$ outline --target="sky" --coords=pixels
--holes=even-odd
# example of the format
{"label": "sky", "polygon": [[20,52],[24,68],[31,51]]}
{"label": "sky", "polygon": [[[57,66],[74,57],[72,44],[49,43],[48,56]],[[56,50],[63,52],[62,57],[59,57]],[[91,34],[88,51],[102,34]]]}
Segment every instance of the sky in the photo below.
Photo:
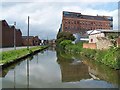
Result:
{"label": "sky", "polygon": [[118,29],[118,1],[120,0],[114,0],[114,3],[113,0],[75,0],[58,0],[60,1],[54,0],[36,0],[38,1],[32,0],[2,0],[1,4],[0,5],[0,20],[4,20],[4,19],[9,23],[7,24],[13,25],[14,22],[16,22],[16,28],[21,29],[23,37],[25,35],[27,35],[27,19],[29,15],[30,17],[30,35],[33,36],[39,36],[40,39],[55,39],[61,24],[62,20],[62,12],[65,11],[79,12],[79,13],[87,15],[95,15],[113,16],[113,23],[114,29]]}

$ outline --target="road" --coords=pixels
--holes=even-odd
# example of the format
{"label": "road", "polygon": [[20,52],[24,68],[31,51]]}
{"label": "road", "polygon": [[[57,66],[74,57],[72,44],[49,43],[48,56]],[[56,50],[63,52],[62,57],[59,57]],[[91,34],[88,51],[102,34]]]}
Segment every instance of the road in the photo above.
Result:
{"label": "road", "polygon": [[[10,47],[8,48],[0,48],[0,52],[8,51],[13,50],[14,50],[14,47]],[[18,49],[27,48],[27,46],[23,46],[21,47],[16,47],[17,51]],[[32,47],[36,47],[34,46],[30,46],[30,48]]]}

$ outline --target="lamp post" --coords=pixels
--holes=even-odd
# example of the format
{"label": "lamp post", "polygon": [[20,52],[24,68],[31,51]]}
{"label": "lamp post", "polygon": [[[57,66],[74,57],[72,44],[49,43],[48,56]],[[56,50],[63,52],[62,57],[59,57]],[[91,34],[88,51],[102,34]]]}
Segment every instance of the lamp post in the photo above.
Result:
{"label": "lamp post", "polygon": [[29,51],[29,15],[28,17],[28,26],[27,37],[27,48]]}
{"label": "lamp post", "polygon": [[16,22],[14,22],[14,50],[16,50],[16,30],[15,25],[16,27]]}

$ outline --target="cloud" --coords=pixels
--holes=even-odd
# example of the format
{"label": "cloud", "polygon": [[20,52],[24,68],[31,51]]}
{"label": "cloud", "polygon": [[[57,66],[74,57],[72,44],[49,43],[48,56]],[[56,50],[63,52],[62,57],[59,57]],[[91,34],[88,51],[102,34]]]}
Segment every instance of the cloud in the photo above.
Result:
{"label": "cloud", "polygon": [[[94,7],[100,6],[98,7],[102,6],[103,3],[98,3],[92,5],[88,3],[82,2],[84,3],[79,3],[73,2],[75,3],[68,2],[70,3],[62,2],[60,3],[56,2],[52,2],[47,3],[46,4],[47,0],[45,2],[40,2],[38,3],[34,2],[30,3],[32,2],[27,3],[19,2],[20,3],[16,2],[12,3],[13,2],[4,2],[2,5],[2,13],[1,12],[0,15],[2,14],[2,18],[7,20],[9,24],[12,24],[15,20],[17,23],[17,28],[20,28],[23,34],[23,35],[27,35],[27,17],[30,16],[30,35],[39,35],[41,39],[45,39],[47,38],[51,39],[55,38],[58,31],[61,23],[62,21],[62,11],[68,11],[79,12],[83,14],[92,15],[109,15],[114,17],[114,27],[117,28],[117,22],[118,24],[117,19],[118,15],[117,12],[117,8],[112,9],[110,8],[106,8],[98,9]],[[104,2],[104,5],[108,5],[109,4],[105,4]],[[112,5],[111,3],[110,5]]]}
{"label": "cloud", "polygon": [[[2,0],[2,2],[90,2],[88,3],[97,2],[113,2],[113,0],[16,0],[18,1],[14,0]],[[114,0],[114,2],[118,2],[120,0]]]}

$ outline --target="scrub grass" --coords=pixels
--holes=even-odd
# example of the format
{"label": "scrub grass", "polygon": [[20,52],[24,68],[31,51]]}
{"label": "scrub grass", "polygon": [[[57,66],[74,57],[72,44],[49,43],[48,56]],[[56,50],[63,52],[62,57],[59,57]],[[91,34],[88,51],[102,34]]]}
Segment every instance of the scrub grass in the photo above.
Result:
{"label": "scrub grass", "polygon": [[11,62],[17,59],[27,55],[30,54],[31,54],[35,51],[44,49],[45,48],[47,47],[45,46],[35,46],[37,47],[33,47],[28,50],[27,49],[27,48],[17,50],[13,50],[2,52],[0,52],[0,64],[3,64]]}

